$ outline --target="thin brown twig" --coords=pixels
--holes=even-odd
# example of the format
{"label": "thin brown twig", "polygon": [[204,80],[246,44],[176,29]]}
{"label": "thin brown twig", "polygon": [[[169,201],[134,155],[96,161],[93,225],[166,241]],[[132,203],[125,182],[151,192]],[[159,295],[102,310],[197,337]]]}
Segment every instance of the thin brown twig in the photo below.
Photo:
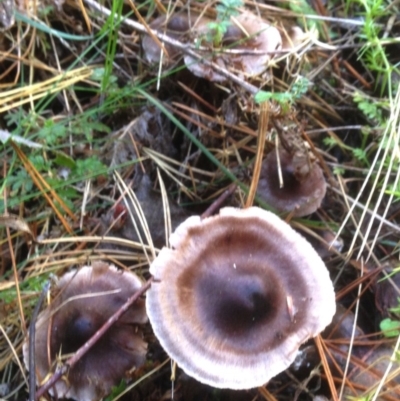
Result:
{"label": "thin brown twig", "polygon": [[261,173],[262,159],[263,161],[265,144],[268,129],[269,117],[269,106],[267,101],[261,104],[261,105],[258,134],[257,141],[257,151],[256,158],[254,166],[253,176],[250,187],[245,207],[247,208],[253,205]]}
{"label": "thin brown twig", "polygon": [[53,387],[58,380],[86,354],[89,350],[104,334],[138,298],[144,294],[150,287],[153,281],[153,277],[151,277],[145,284],[126,301],[115,314],[113,314],[93,336],[70,358],[62,366],[58,367],[54,373],[46,383],[37,390],[34,400],[38,400],[42,396],[52,387]]}
{"label": "thin brown twig", "polygon": [[317,335],[314,340],[318,350],[321,360],[322,364],[324,368],[331,394],[334,401],[339,401],[338,395],[334,383],[332,374],[327,360],[321,335]]}
{"label": "thin brown twig", "polygon": [[21,296],[20,283],[18,271],[17,267],[16,256],[15,254],[11,236],[10,228],[6,226],[6,234],[9,247],[13,273],[15,284],[18,306],[20,317],[21,322],[21,326],[24,332],[26,332],[26,323],[24,315],[24,311]]}
{"label": "thin brown twig", "polygon": [[44,286],[33,312],[29,329],[29,401],[35,401],[36,374],[35,347],[36,326],[36,322],[41,306],[48,291],[50,286],[50,280]]}
{"label": "thin brown twig", "polygon": [[231,184],[217,199],[213,202],[201,216],[201,220],[202,219],[209,217],[213,214],[214,214],[217,209],[221,207],[228,197],[232,195],[235,191],[237,187],[237,185],[235,184]]}
{"label": "thin brown twig", "polygon": [[341,60],[342,65],[344,65],[344,66],[364,87],[369,90],[372,88],[372,85],[368,82],[364,78],[349,62],[345,60]]}

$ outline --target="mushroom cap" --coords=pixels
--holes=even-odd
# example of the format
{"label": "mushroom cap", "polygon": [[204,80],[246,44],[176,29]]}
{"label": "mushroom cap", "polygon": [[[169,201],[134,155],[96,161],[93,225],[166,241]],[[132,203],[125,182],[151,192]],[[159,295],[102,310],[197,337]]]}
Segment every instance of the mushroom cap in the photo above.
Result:
{"label": "mushroom cap", "polygon": [[[170,16],[162,15],[150,23],[150,28],[162,31],[165,30],[168,35],[172,38],[181,40],[199,24],[202,25],[208,23],[209,19],[201,18],[196,14],[192,15],[192,20],[186,14],[174,14]],[[150,63],[158,63],[161,58],[161,50],[159,44],[153,38],[148,35],[144,35],[142,41],[142,46],[145,57]],[[163,44],[168,53],[168,58],[165,54],[163,58],[163,63],[167,64],[177,57],[182,52],[177,48],[164,42]]]}
{"label": "mushroom cap", "polygon": [[303,43],[307,36],[307,35],[300,27],[296,26],[292,26],[286,31],[282,32],[282,50],[290,51],[291,50],[296,47],[302,43]]}
{"label": "mushroom cap", "polygon": [[199,216],[190,217],[175,230],[170,239],[172,249],[163,248],[149,269],[156,279],[146,297],[147,312],[155,334],[166,351],[186,373],[199,381],[218,388],[247,389],[262,385],[287,368],[293,361],[300,344],[322,331],[330,322],[335,311],[335,297],[332,283],[325,265],[309,243],[286,223],[274,214],[256,207],[247,209],[223,208],[219,215],[201,220]]}
{"label": "mushroom cap", "polygon": [[[226,52],[217,53],[212,59],[217,65],[228,70],[234,69],[235,70],[249,76],[256,76],[261,74],[267,69],[269,61],[275,56],[271,53],[281,48],[282,42],[281,35],[277,28],[272,26],[258,16],[248,11],[244,11],[237,16],[231,18],[231,23],[224,35],[222,41],[224,48],[239,50],[243,50],[242,54],[238,53],[234,54]],[[211,81],[222,82],[227,79],[216,72],[210,67],[196,60],[189,55],[185,55],[184,60],[187,67],[193,74],[199,77],[205,78]],[[209,36],[212,32],[208,24],[202,24],[199,32]],[[251,54],[251,51],[266,52],[263,54]],[[244,31],[249,35],[245,35]]]}
{"label": "mushroom cap", "polygon": [[[243,50],[243,53],[221,52],[214,54],[211,48],[206,56],[219,66],[229,70],[233,69],[250,76],[255,76],[264,72],[268,66],[269,61],[275,56],[271,53],[281,48],[282,44],[282,38],[279,30],[266,22],[258,16],[247,11],[243,11],[240,15],[231,18],[231,24],[227,29],[222,39],[223,48],[231,48],[237,50]],[[211,20],[194,13],[189,16],[184,14],[174,14],[170,17],[162,16],[156,19],[150,24],[151,28],[160,30],[164,28],[169,36],[183,41],[188,40],[188,33],[199,41],[214,34],[210,26]],[[185,53],[184,61],[188,69],[196,76],[218,82],[224,82],[226,78],[216,72],[209,66]],[[159,44],[146,34],[142,40],[142,45],[146,59],[152,63],[159,62],[161,58],[161,50]],[[163,58],[163,63],[168,63],[182,53],[180,50],[170,44],[164,44],[169,56]],[[262,53],[256,54],[250,54],[254,50]]]}
{"label": "mushroom cap", "polygon": [[321,169],[318,164],[313,163],[309,174],[301,181],[296,178],[294,169],[292,163],[292,156],[283,149],[279,149],[279,156],[284,186],[280,188],[277,156],[275,151],[270,152],[263,161],[260,176],[257,193],[264,201],[280,212],[292,212],[295,217],[305,216],[313,213],[319,208],[326,192],[326,182]]}
{"label": "mushroom cap", "polygon": [[[135,274],[118,270],[115,266],[100,262],[94,262],[92,267],[85,266],[78,270],[72,270],[61,277],[57,286],[58,294],[48,307],[39,316],[36,323],[35,353],[37,383],[40,384],[53,369],[59,356],[65,356],[78,350],[127,300],[131,295],[140,289],[142,282]],[[118,385],[127,371],[144,363],[147,346],[137,328],[137,324],[147,323],[144,300],[137,300],[83,357],[69,370],[67,376],[58,381],[49,393],[60,398],[72,398],[82,401],[98,400],[110,392],[112,386]],[[28,340],[23,347],[25,366],[29,368],[29,353]]]}

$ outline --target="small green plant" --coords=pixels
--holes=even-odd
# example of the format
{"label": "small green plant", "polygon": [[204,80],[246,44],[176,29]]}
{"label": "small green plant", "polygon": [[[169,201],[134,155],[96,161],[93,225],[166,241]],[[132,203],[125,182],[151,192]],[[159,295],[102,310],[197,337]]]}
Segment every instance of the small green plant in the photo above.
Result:
{"label": "small green plant", "polygon": [[[32,277],[21,281],[19,285],[21,294],[26,294],[34,292],[40,292],[43,288],[44,284],[48,281],[48,274],[40,274],[42,275]],[[0,292],[0,301],[6,304],[13,303],[17,298],[17,292],[14,286],[13,288],[7,289]],[[36,298],[33,298],[31,302],[32,306],[36,304],[37,300]]]}
{"label": "small green plant", "polygon": [[112,5],[111,13],[105,23],[100,34],[105,32],[107,35],[107,45],[104,69],[104,73],[102,78],[101,87],[102,92],[106,92],[109,88],[110,80],[113,72],[113,68],[115,57],[117,51],[118,35],[122,19],[123,0],[116,0],[111,3]]}
{"label": "small green plant", "polygon": [[395,314],[400,315],[400,298],[397,298],[398,304],[396,307],[390,308],[389,309],[390,312]]}
{"label": "small green plant", "polygon": [[[388,318],[384,318],[380,323],[380,328],[383,333],[384,336],[389,338],[394,337],[396,337],[400,335],[400,321],[396,319]],[[397,300],[397,306],[388,309],[395,317],[400,315],[400,297],[398,297]],[[390,276],[397,273],[399,269],[395,269],[393,273],[388,276]],[[379,281],[386,280],[387,278],[386,277]]]}
{"label": "small green plant", "polygon": [[368,395],[359,397],[347,396],[346,400],[353,401],[371,401],[373,399],[374,395],[375,394],[370,394],[372,395]]}
{"label": "small green plant", "polygon": [[384,123],[383,113],[383,109],[385,105],[381,102],[371,100],[364,95],[360,92],[354,92],[353,99],[359,109],[367,118],[373,122],[378,125],[383,125]]}
{"label": "small green plant", "polygon": [[276,92],[264,91],[262,90],[256,93],[254,98],[256,103],[260,103],[272,100],[277,102],[281,106],[284,113],[288,111],[290,107],[294,102],[302,97],[307,91],[311,82],[306,77],[299,76],[287,92]]}
{"label": "small green plant", "polygon": [[[49,151],[45,159],[40,150],[32,150],[28,158],[31,163],[42,176],[49,186],[53,188],[70,209],[74,209],[73,202],[81,196],[75,188],[73,184],[95,177],[99,175],[108,173],[107,167],[99,161],[97,157],[93,156],[74,160],[62,152],[55,152]],[[30,176],[23,166],[19,165],[10,170],[5,180],[5,184],[10,190],[9,195],[8,206],[11,208],[15,207],[28,200],[40,195]],[[0,213],[4,213],[4,203],[0,201]]]}
{"label": "small green plant", "polygon": [[[335,138],[330,136],[323,139],[323,143],[328,147],[340,146],[343,149],[348,151],[352,153],[353,157],[360,162],[364,166],[370,167],[370,159],[366,149],[368,143],[369,131],[363,131],[362,141],[361,142],[360,147],[352,147],[348,145],[341,141],[339,141]],[[336,167],[333,172],[339,173],[343,173],[344,169],[340,167]]]}
{"label": "small green plant", "polygon": [[106,401],[111,401],[113,400],[122,394],[126,389],[127,385],[125,380],[122,380],[117,386],[113,386],[110,394],[103,400]]}
{"label": "small green plant", "polygon": [[[305,27],[309,31],[313,31],[316,29],[320,38],[326,39],[326,26],[323,21],[318,21],[318,19],[308,18],[306,16],[317,16],[318,14],[308,0],[298,0],[294,1],[282,2],[282,7],[286,8],[296,13],[299,17],[297,23],[301,26]],[[335,36],[334,32],[328,32],[329,36],[332,38]]]}
{"label": "small green plant", "polygon": [[[382,39],[382,33],[384,29],[384,24],[379,24],[378,21],[390,17],[391,9],[390,2],[383,0],[357,0],[364,10],[361,13],[364,19],[364,23],[362,27],[362,33],[361,37],[364,44],[359,52],[359,56],[366,64],[370,70],[378,73],[378,79],[376,79],[376,85],[380,85],[382,95],[390,80],[391,74],[395,68],[389,61],[385,49],[385,43],[390,43],[392,38],[388,38]],[[348,0],[348,8],[352,5]]]}
{"label": "small green plant", "polygon": [[345,173],[345,169],[343,167],[337,166],[333,168],[333,174],[336,175],[343,175]]}
{"label": "small green plant", "polygon": [[380,323],[380,329],[383,333],[384,336],[388,338],[396,337],[400,335],[400,322],[396,320],[392,320],[391,318],[384,318]]}
{"label": "small green plant", "polygon": [[50,146],[55,144],[61,140],[65,139],[67,135],[67,127],[60,124],[55,123],[52,119],[44,120],[43,128],[38,131],[38,137],[42,143],[44,143]]}
{"label": "small green plant", "polygon": [[220,47],[224,36],[228,29],[231,23],[230,18],[233,16],[238,15],[238,11],[237,8],[243,6],[243,0],[221,0],[220,3],[216,7],[217,16],[216,21],[208,23],[208,26],[211,32],[206,38],[207,42],[212,43],[214,47]]}

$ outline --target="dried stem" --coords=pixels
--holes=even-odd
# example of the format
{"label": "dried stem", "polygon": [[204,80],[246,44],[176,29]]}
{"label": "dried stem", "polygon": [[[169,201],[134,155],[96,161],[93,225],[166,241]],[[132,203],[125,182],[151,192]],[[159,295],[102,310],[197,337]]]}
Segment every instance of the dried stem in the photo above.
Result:
{"label": "dried stem", "polygon": [[261,104],[259,124],[257,140],[257,152],[253,172],[253,176],[245,206],[247,208],[252,206],[255,198],[258,185],[261,173],[262,162],[264,155],[265,142],[267,134],[269,121],[269,106],[267,101]]}
{"label": "dried stem", "polygon": [[44,286],[37,303],[33,312],[31,321],[29,329],[29,401],[35,401],[36,374],[35,353],[35,346],[36,326],[36,322],[41,306],[50,287],[50,280]]}
{"label": "dried stem", "polygon": [[237,185],[235,184],[231,184],[217,199],[213,202],[201,216],[201,220],[202,219],[209,217],[215,213],[217,209],[221,207],[228,197],[232,195],[235,191],[237,187]]}

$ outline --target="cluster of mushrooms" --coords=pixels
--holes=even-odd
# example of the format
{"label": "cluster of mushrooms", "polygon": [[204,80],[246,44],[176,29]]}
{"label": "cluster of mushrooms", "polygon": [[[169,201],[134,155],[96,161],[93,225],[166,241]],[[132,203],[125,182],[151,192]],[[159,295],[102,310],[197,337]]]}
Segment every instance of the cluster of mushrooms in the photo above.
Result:
{"label": "cluster of mushrooms", "polygon": [[[311,245],[285,222],[274,214],[257,207],[242,209],[225,207],[215,216],[204,218],[191,216],[177,228],[170,238],[171,248],[164,247],[149,268],[154,280],[144,302],[143,298],[134,303],[91,349],[55,385],[49,392],[57,398],[73,398],[80,401],[92,401],[100,399],[131,372],[145,362],[147,346],[143,339],[140,327],[149,319],[155,335],[169,356],[189,375],[201,382],[217,388],[247,389],[263,385],[293,362],[300,345],[323,330],[331,321],[336,309],[334,290],[326,266]],[[36,324],[35,360],[37,385],[43,384],[57,365],[86,342],[143,284],[135,274],[101,262],[68,272],[60,279],[50,306],[39,315]],[[29,365],[28,342],[23,346],[25,363]]]}
{"label": "cluster of mushrooms", "polygon": [[[327,268],[313,247],[288,224],[273,213],[257,207],[242,209],[227,207],[220,210],[218,215],[205,218],[193,215],[180,224],[170,238],[170,248],[164,247],[149,268],[154,280],[144,299],[138,299],[100,339],[49,391],[55,398],[73,398],[79,401],[96,401],[110,393],[111,389],[146,361],[147,344],[143,339],[141,328],[149,319],[154,332],[161,345],[178,366],[198,381],[217,388],[248,389],[263,385],[288,367],[294,360],[301,344],[320,333],[331,321],[336,309],[334,290]],[[87,266],[68,272],[59,280],[50,304],[39,316],[35,324],[36,338],[33,353],[36,363],[35,373],[37,385],[42,385],[56,368],[90,339],[144,283],[137,275],[102,262],[93,262],[92,266]],[[278,211],[300,216],[311,214],[319,207],[327,189],[323,174],[317,163],[299,164],[297,152],[286,146],[268,154],[263,163],[257,196]],[[233,18],[220,43],[227,51],[212,54],[212,63],[250,76],[261,74],[276,51],[291,47],[296,40],[283,36],[279,30],[247,11]],[[174,15],[169,18],[161,17],[152,23],[151,27],[168,33],[170,37],[186,42],[194,38],[200,50],[213,32],[206,17]],[[209,66],[184,54],[184,63],[195,75],[216,81],[225,79]],[[145,36],[142,43],[147,60],[158,63],[162,57],[160,45],[153,37]],[[169,62],[180,53],[176,48],[165,43],[163,61]],[[25,364],[29,368],[29,346],[26,340],[23,349]]]}

